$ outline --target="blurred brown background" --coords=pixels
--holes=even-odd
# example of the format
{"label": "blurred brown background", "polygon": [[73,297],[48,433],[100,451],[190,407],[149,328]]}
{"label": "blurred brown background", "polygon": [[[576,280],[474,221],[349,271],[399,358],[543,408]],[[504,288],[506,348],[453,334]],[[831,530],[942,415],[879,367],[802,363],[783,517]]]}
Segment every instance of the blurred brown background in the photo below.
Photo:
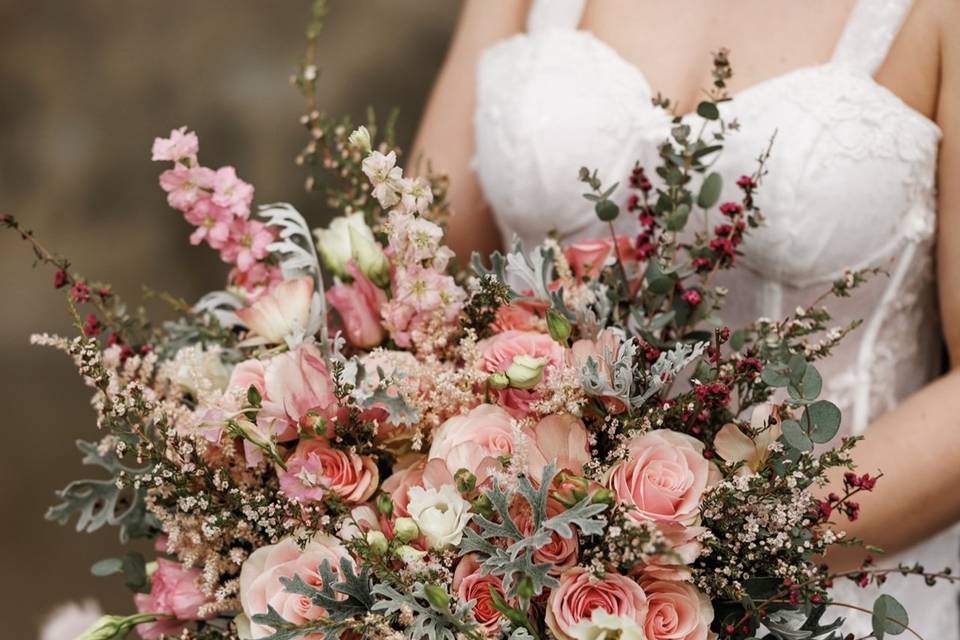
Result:
{"label": "blurred brown background", "polygon": [[[16,215],[53,249],[69,257],[85,277],[112,281],[118,293],[131,302],[139,300],[141,283],[191,299],[222,284],[226,270],[212,251],[187,244],[188,225],[166,205],[156,179],[163,166],[149,161],[152,138],[184,123],[200,133],[202,161],[209,166],[234,165],[240,176],[256,185],[256,202],[290,201],[314,221],[323,215],[317,198],[302,191],[304,173],[291,162],[306,138],[298,122],[303,103],[288,79],[302,53],[309,0],[0,0],[0,211]],[[31,332],[70,332],[61,293],[52,289],[49,269],[30,269],[32,254],[11,232],[0,234],[0,400],[3,414],[0,472],[0,616],[3,638],[34,639],[44,614],[57,603],[93,595],[108,612],[129,613],[133,606],[121,578],[92,578],[90,563],[118,552],[116,530],[81,535],[42,519],[55,490],[86,473],[72,442],[95,432],[87,392],[64,355],[27,344]],[[400,106],[399,141],[406,148],[450,37],[460,3],[443,0],[333,0],[321,39],[323,108],[360,116],[368,103],[385,113],[392,104]]]}

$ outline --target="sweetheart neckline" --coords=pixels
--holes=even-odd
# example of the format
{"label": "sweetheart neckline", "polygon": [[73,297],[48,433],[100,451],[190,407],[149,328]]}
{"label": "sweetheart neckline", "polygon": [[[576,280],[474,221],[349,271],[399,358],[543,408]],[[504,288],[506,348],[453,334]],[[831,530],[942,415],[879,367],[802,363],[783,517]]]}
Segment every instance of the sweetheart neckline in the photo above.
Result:
{"label": "sweetheart neckline", "polygon": [[[927,126],[934,130],[938,138],[942,138],[942,130],[938,123],[906,102],[897,94],[889,88],[881,84],[871,75],[829,59],[827,62],[805,65],[770,77],[750,85],[730,97],[730,101],[736,103],[763,89],[802,74],[835,69],[856,75],[868,81],[868,86],[891,99],[907,113],[917,118]],[[485,53],[516,40],[530,40],[541,35],[563,33],[574,34],[604,53],[635,76],[643,85],[649,95],[653,96],[653,89],[644,71],[638,66],[624,57],[620,52],[588,29],[551,29],[534,33],[520,32],[488,47]],[[672,117],[678,117],[681,121],[698,116],[695,111],[690,111],[678,116],[662,108],[651,105],[654,109],[658,109]]]}

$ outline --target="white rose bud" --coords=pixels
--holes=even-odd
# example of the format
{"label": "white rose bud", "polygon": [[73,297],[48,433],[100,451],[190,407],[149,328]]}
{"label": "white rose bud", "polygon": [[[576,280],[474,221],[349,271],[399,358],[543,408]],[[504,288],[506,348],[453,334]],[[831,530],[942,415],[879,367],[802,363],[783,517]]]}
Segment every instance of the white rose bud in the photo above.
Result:
{"label": "white rose bud", "polygon": [[462,539],[463,530],[471,518],[470,505],[460,494],[453,485],[444,485],[439,489],[425,489],[421,487],[411,487],[408,492],[409,502],[407,507],[411,517],[416,523],[420,531],[432,548],[442,548],[449,545],[459,545]]}
{"label": "white rose bud", "polygon": [[353,256],[351,238],[351,229],[355,230],[360,236],[367,238],[370,242],[374,241],[373,231],[367,226],[362,211],[346,216],[341,216],[334,218],[326,229],[316,229],[314,233],[317,241],[317,247],[325,264],[332,272],[341,277],[347,275],[346,264]]}
{"label": "white rose bud", "polygon": [[[362,273],[377,285],[383,288],[390,283],[389,263],[383,251],[373,238],[371,233],[367,235],[351,226],[349,232],[351,255],[355,263]],[[364,227],[368,232],[370,228]]]}
{"label": "white rose bud", "polygon": [[395,554],[404,564],[410,565],[419,562],[422,558],[426,556],[426,552],[407,545],[402,545],[396,549]]}
{"label": "white rose bud", "polygon": [[514,357],[512,364],[506,371],[506,375],[509,380],[510,386],[517,389],[533,389],[542,379],[544,369],[547,363],[547,358],[537,357],[522,354]]}

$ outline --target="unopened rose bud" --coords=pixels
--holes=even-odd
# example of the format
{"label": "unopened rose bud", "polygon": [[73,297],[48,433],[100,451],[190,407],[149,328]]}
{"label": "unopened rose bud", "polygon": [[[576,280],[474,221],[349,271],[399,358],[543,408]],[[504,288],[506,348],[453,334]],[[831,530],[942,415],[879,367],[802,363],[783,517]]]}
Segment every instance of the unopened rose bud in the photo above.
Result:
{"label": "unopened rose bud", "polygon": [[385,535],[380,531],[372,530],[367,532],[366,537],[366,541],[370,548],[378,555],[383,555],[388,550],[388,542]]}
{"label": "unopened rose bud", "polygon": [[427,600],[435,609],[444,610],[448,609],[450,601],[450,596],[445,590],[437,585],[431,584],[424,585],[424,592]]}
{"label": "unopened rose bud", "polygon": [[408,517],[401,517],[394,523],[394,532],[397,539],[404,543],[417,539],[420,535],[419,527],[413,519]]}
{"label": "unopened rose bud", "polygon": [[572,326],[569,320],[562,314],[552,308],[547,310],[546,318],[549,334],[556,341],[565,345],[572,332]]}
{"label": "unopened rose bud", "polygon": [[547,363],[547,359],[542,357],[537,357],[521,354],[514,357],[513,362],[507,370],[506,375],[509,380],[510,386],[517,389],[533,389],[542,379],[544,369]]}
{"label": "unopened rose bud", "polygon": [[457,488],[462,493],[469,493],[475,489],[477,480],[476,476],[467,469],[465,468],[460,468],[453,477]]}
{"label": "unopened rose bud", "polygon": [[593,493],[590,501],[595,504],[605,504],[612,507],[616,501],[616,497],[613,491],[606,488],[602,488]]}
{"label": "unopened rose bud", "polygon": [[402,545],[396,549],[395,554],[401,561],[408,565],[413,564],[417,562],[426,556],[426,552],[407,545]]}
{"label": "unopened rose bud", "polygon": [[388,517],[388,518],[392,516],[394,507],[391,494],[380,494],[377,499],[376,502],[377,511],[382,514]]}
{"label": "unopened rose bud", "polygon": [[380,246],[376,242],[371,235],[362,232],[354,226],[349,226],[349,236],[351,255],[355,263],[362,273],[378,286],[384,287],[390,283],[390,277],[389,262]]}
{"label": "unopened rose bud", "polygon": [[492,389],[497,390],[501,390],[506,388],[510,385],[510,381],[506,374],[502,373],[494,373],[487,377],[487,385]]}
{"label": "unopened rose bud", "polygon": [[347,141],[353,146],[357,147],[365,154],[370,153],[372,146],[370,132],[363,126],[361,126],[351,133]]}

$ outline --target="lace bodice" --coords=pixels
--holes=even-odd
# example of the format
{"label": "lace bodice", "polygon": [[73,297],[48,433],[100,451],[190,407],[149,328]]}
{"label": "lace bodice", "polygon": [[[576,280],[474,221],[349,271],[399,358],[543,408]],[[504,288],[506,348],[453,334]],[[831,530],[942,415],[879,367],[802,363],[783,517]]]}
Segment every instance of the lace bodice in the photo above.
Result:
{"label": "lace bodice", "polygon": [[[910,7],[911,0],[858,0],[830,62],[798,69],[751,86],[721,106],[726,116],[739,118],[741,130],[730,136],[715,169],[724,177],[724,199],[737,199],[735,178],[752,170],[756,158],[776,131],[774,150],[758,200],[767,222],[744,242],[743,265],[729,273],[724,283],[730,290],[724,320],[735,328],[762,316],[779,318],[798,306],[810,303],[849,267],[881,267],[890,276],[875,278],[849,298],[830,303],[837,326],[861,319],[863,323],[822,366],[826,395],[842,407],[846,433],[861,433],[872,418],[887,411],[938,373],[941,364],[933,269],[935,222],[935,178],[940,129],[873,79]],[[668,136],[671,115],[651,104],[652,91],[642,72],[591,33],[577,29],[584,0],[534,0],[526,31],[496,44],[483,54],[478,67],[475,170],[505,242],[516,236],[527,245],[539,243],[550,230],[569,240],[607,235],[605,224],[596,219],[575,177],[580,166],[596,167],[605,182],[624,181],[635,161],[652,168],[657,162],[657,144]],[[915,583],[893,583],[885,589],[906,603],[921,632],[945,640],[960,638],[955,592],[949,586],[928,590]],[[903,556],[933,566],[955,564],[959,546],[956,532],[946,532]],[[872,596],[851,590],[837,598],[870,606]],[[621,215],[617,231],[633,235],[637,224]],[[868,615],[854,632],[869,632]],[[700,117],[689,113],[683,119],[694,125]]]}

